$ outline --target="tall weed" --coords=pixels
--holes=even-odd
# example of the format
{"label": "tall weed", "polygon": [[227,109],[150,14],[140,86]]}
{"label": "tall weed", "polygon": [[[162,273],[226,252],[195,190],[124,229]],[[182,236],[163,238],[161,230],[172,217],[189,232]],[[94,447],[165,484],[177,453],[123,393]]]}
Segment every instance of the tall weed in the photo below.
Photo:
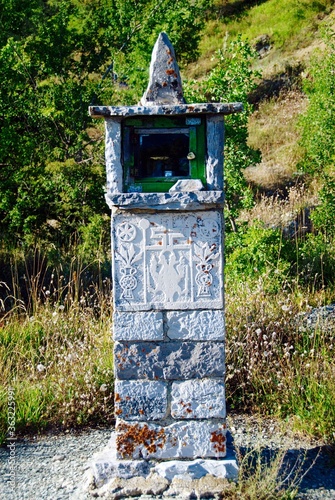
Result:
{"label": "tall weed", "polygon": [[[88,268],[80,268],[80,262],[74,260],[71,264],[73,271],[68,275],[67,280],[50,272],[46,264],[40,273],[32,274],[26,279],[28,297],[26,301],[20,299],[18,308],[14,306],[19,299],[11,297],[14,307],[4,314],[0,331],[0,370],[3,375],[0,386],[0,440],[5,440],[7,424],[7,393],[10,386],[14,390],[16,402],[16,426],[17,432],[42,429],[51,426],[62,427],[113,422],[112,400],[113,388],[113,369],[112,348],[110,335],[111,319],[111,296],[109,279],[101,278],[102,288],[92,283],[85,289],[82,277]],[[48,284],[46,277],[50,279]]]}
{"label": "tall weed", "polygon": [[250,410],[294,420],[296,427],[312,435],[334,442],[335,412],[333,403],[335,394],[335,366],[334,362],[335,334],[334,330],[321,329],[317,327],[309,327],[306,321],[306,315],[311,308],[309,302],[317,299],[316,293],[312,296],[298,288],[290,288],[270,294],[264,276],[252,285],[248,283],[232,286],[227,282],[226,308],[227,324],[227,388],[228,402],[231,407],[241,410]]}

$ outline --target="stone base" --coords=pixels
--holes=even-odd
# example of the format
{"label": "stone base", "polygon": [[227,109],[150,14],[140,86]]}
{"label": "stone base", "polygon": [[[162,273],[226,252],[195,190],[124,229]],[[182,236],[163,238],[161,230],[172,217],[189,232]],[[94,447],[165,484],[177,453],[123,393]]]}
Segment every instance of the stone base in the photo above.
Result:
{"label": "stone base", "polygon": [[71,498],[79,500],[90,498],[90,496],[112,499],[119,499],[144,495],[151,495],[155,497],[187,499],[198,498],[219,498],[224,490],[230,487],[230,483],[237,480],[238,472],[238,467],[232,444],[228,442],[227,456],[222,459],[207,459],[158,461],[134,460],[120,460],[116,459],[115,433],[114,432],[106,448],[93,456],[91,463],[78,490]]}

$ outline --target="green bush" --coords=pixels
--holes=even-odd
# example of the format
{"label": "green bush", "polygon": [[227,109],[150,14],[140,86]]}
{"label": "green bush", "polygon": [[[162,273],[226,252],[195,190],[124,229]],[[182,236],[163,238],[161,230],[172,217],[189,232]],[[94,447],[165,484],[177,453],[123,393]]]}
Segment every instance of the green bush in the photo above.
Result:
{"label": "green bush", "polygon": [[248,102],[248,95],[256,86],[256,81],[260,74],[252,68],[252,64],[256,57],[256,53],[247,41],[243,41],[240,35],[236,40],[229,42],[225,40],[224,48],[216,53],[215,58],[216,65],[206,78],[200,82],[192,81],[185,85],[185,95],[189,102],[243,102],[244,112],[228,115],[225,119],[225,162],[224,166],[225,178],[224,183],[226,208],[225,215],[230,224],[225,230],[237,230],[237,224],[236,219],[239,212],[242,208],[250,208],[253,204],[253,194],[244,177],[243,170],[249,166],[260,161],[260,152],[253,149],[247,144],[248,132],[248,119],[252,111],[252,107]]}
{"label": "green bush", "polygon": [[328,239],[321,232],[317,234],[308,234],[304,241],[299,242],[299,260],[298,264],[299,274],[299,278],[301,283],[315,289],[319,289],[325,287],[333,285],[335,281],[335,248],[333,239]]}
{"label": "green bush", "polygon": [[241,227],[237,233],[230,233],[226,235],[225,245],[226,251],[226,264],[225,269],[227,286],[238,286],[239,283],[247,281],[254,282],[261,278],[266,284],[268,291],[277,291],[283,287],[285,282],[289,278],[292,265],[292,257],[294,256],[292,242],[283,238],[282,231],[280,228],[273,229],[264,227],[260,224],[255,224],[247,228]]}

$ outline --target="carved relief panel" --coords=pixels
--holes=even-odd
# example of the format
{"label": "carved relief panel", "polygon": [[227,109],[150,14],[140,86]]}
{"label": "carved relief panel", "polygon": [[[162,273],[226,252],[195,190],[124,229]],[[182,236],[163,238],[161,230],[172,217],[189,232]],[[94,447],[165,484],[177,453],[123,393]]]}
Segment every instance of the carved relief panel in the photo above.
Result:
{"label": "carved relief panel", "polygon": [[223,308],[222,247],[222,211],[182,213],[184,214],[170,213],[114,215],[112,231],[114,299],[117,309],[127,311],[157,309],[182,309]]}

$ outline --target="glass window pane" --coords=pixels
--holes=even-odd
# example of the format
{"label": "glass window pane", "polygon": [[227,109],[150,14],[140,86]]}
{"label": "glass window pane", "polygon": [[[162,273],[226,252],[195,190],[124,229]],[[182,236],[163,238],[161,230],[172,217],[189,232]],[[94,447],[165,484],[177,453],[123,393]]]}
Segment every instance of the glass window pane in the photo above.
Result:
{"label": "glass window pane", "polygon": [[182,133],[176,131],[163,132],[147,133],[142,128],[141,133],[135,134],[135,179],[163,177],[188,177],[190,174],[190,165],[187,156],[189,152],[189,134],[184,132]]}

